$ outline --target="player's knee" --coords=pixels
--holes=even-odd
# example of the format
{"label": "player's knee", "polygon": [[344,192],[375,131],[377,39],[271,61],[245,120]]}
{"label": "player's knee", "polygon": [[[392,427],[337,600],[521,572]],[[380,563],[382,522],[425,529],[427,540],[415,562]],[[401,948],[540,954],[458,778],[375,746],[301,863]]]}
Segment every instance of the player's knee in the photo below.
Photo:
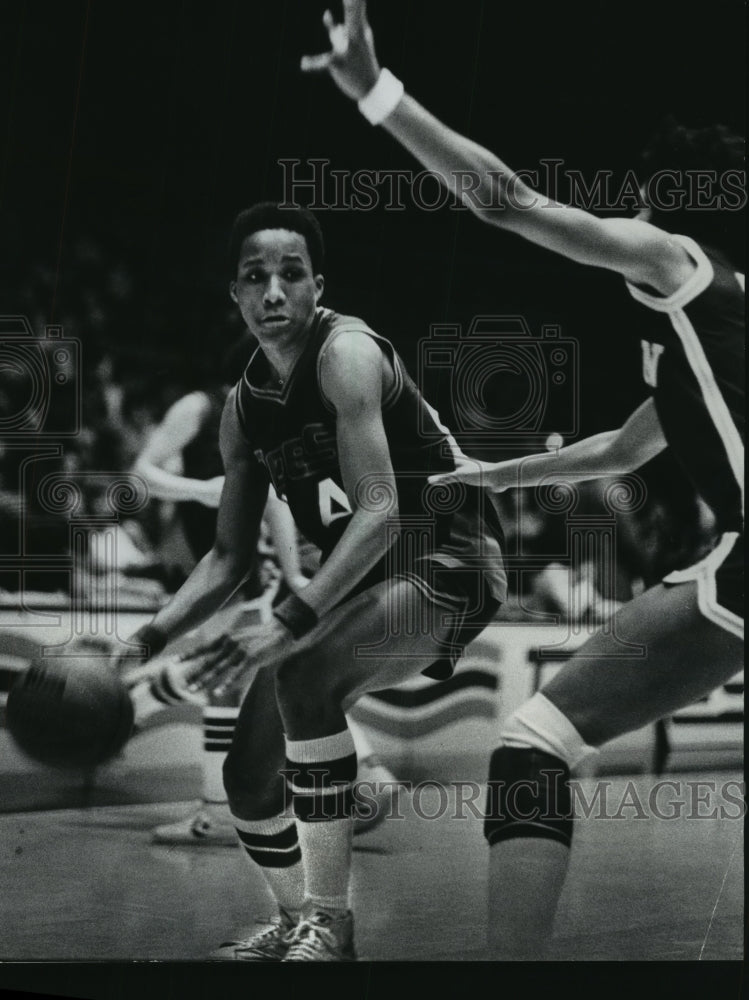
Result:
{"label": "player's knee", "polygon": [[564,761],[554,755],[536,748],[522,748],[500,747],[491,755],[484,834],[490,846],[503,841],[516,838],[542,838],[555,840],[569,847],[572,835],[572,812],[569,782],[570,772]]}
{"label": "player's knee", "polygon": [[279,704],[286,709],[299,710],[307,707],[311,710],[322,703],[328,703],[333,693],[331,673],[322,649],[318,644],[313,644],[287,658],[276,673],[276,692]]}

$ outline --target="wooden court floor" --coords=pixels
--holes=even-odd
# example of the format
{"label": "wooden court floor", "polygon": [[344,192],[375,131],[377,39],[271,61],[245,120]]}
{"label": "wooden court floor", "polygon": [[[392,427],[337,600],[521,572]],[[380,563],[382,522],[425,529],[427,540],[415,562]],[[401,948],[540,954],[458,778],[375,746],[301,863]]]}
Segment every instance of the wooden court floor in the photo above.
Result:
{"label": "wooden court floor", "polygon": [[[190,803],[151,804],[0,814],[2,962],[201,962],[219,942],[272,911],[261,881],[237,849],[224,847],[162,847],[150,843],[151,827],[187,814]],[[704,803],[689,815],[670,820],[638,815],[656,780],[653,776],[608,777],[608,811],[619,815],[578,820],[568,882],[560,906],[550,959],[557,961],[739,961],[743,955],[743,824],[734,805],[720,819],[715,796],[694,791],[694,782],[713,782],[718,790],[730,782],[734,798],[740,776],[730,772],[668,775],[683,788],[667,797],[703,795]],[[360,959],[374,962],[477,961],[489,958],[485,946],[486,847],[478,820],[468,815],[456,819],[450,786],[446,797],[429,788],[420,795],[417,811],[409,797],[402,798],[403,820],[391,819],[355,841],[353,896]]]}

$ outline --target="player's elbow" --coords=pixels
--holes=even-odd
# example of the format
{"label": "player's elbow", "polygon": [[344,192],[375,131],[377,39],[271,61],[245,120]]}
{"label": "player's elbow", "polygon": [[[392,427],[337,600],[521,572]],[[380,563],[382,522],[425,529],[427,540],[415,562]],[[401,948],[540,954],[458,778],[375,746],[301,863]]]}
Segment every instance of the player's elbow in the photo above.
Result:
{"label": "player's elbow", "polygon": [[467,191],[463,197],[463,202],[482,222],[512,231],[519,231],[530,224],[534,208],[539,204],[541,196],[522,181],[520,177],[498,167],[484,171],[475,191]]}
{"label": "player's elbow", "polygon": [[400,531],[400,523],[397,499],[391,503],[384,504],[380,502],[377,509],[366,511],[360,509],[360,526],[362,533],[361,537],[366,547],[383,554],[392,546]]}
{"label": "player's elbow", "polygon": [[241,551],[241,547],[227,545],[217,538],[209,554],[211,562],[211,577],[226,586],[235,588],[241,584],[249,571],[251,566],[251,560]]}
{"label": "player's elbow", "polygon": [[604,468],[610,475],[625,474],[635,471],[649,460],[650,454],[649,450],[644,448],[636,448],[616,437],[604,452],[603,459]]}
{"label": "player's elbow", "polygon": [[149,461],[141,457],[137,459],[132,468],[132,472],[143,480],[152,492],[154,485],[154,465]]}

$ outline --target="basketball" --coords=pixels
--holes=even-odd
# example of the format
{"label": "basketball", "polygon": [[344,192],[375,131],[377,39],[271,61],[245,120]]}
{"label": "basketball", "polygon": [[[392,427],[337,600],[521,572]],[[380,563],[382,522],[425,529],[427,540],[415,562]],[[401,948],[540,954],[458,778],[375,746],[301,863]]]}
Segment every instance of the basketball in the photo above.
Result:
{"label": "basketball", "polygon": [[126,689],[110,664],[101,657],[82,656],[78,657],[56,657],[36,660],[19,676],[9,692],[6,709],[8,730],[21,750],[37,761],[60,768],[88,767],[102,763],[111,758],[120,750],[130,736],[133,723],[133,707]]}

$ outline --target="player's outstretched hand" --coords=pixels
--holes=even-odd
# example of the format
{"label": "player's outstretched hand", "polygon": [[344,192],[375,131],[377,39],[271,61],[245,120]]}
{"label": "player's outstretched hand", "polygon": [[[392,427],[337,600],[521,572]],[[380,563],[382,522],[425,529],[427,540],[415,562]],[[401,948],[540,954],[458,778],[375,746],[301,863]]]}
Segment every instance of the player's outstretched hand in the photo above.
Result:
{"label": "player's outstretched hand", "polygon": [[373,34],[367,19],[365,0],[343,0],[344,18],[343,23],[336,23],[331,12],[327,10],[322,18],[329,35],[331,50],[317,55],[305,55],[301,61],[301,69],[306,72],[318,72],[327,70],[343,93],[354,100],[358,100],[367,95],[377,82],[381,70],[375,54]]}
{"label": "player's outstretched hand", "polygon": [[251,670],[269,666],[276,662],[291,638],[290,633],[278,620],[274,619],[267,623],[247,626],[230,636],[222,635],[213,641],[194,650],[181,658],[180,668],[186,690],[195,697],[210,694],[214,697],[222,695],[232,688],[242,687],[247,679]]}
{"label": "player's outstretched hand", "polygon": [[508,463],[501,462],[496,464],[484,462],[463,456],[454,471],[430,476],[428,482],[433,485],[458,482],[491,490],[493,492],[499,492],[518,486],[517,471],[507,469]]}

